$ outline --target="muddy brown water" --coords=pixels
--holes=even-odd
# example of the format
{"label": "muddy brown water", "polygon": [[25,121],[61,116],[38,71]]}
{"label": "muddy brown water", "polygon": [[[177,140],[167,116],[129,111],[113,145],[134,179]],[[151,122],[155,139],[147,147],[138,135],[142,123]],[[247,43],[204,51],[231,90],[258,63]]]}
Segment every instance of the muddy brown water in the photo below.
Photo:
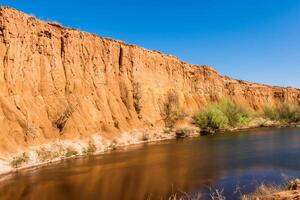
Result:
{"label": "muddy brown water", "polygon": [[98,156],[69,160],[34,170],[26,170],[13,175],[7,180],[0,183],[0,199],[19,200],[27,199],[38,200],[136,200],[165,198],[172,193],[177,192],[196,193],[201,192],[205,198],[210,191],[216,189],[222,190],[227,199],[237,199],[240,194],[245,194],[253,191],[256,186],[261,183],[280,184],[291,178],[300,177],[300,129],[294,128],[286,128],[282,129],[260,129],[243,131],[236,133],[232,133],[181,140],[173,140],[156,144],[147,144],[129,147],[129,148]]}

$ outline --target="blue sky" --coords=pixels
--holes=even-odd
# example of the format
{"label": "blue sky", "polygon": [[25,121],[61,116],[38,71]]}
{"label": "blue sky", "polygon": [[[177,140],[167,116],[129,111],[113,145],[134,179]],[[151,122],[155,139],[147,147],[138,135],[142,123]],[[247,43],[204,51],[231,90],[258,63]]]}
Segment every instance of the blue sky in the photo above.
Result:
{"label": "blue sky", "polygon": [[0,4],[10,6],[43,19],[57,21],[66,26],[78,28],[84,31],[92,32],[102,36],[118,39],[150,49],[155,49],[165,53],[172,54],[189,63],[210,65],[217,69],[221,74],[230,76],[240,79],[276,85],[300,87],[300,0],[168,0],[82,0],[53,0],[49,1],[35,0],[1,0]]}

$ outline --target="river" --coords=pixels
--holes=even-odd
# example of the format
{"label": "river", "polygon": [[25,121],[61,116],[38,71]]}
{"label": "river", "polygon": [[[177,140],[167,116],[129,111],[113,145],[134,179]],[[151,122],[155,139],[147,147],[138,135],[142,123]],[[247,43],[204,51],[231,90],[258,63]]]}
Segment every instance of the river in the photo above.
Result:
{"label": "river", "polygon": [[172,193],[177,192],[196,193],[200,192],[205,194],[214,189],[222,190],[227,199],[237,199],[240,194],[245,194],[253,191],[256,186],[261,183],[280,184],[291,178],[300,177],[300,129],[294,128],[286,128],[280,129],[270,128],[268,129],[256,129],[218,135],[179,140],[172,140],[154,144],[146,144],[133,146],[102,155],[63,161],[57,164],[50,165],[39,169],[21,171],[0,183],[0,199],[16,200],[20,199],[45,200],[65,200],[69,199],[76,200],[135,200],[167,198]]}

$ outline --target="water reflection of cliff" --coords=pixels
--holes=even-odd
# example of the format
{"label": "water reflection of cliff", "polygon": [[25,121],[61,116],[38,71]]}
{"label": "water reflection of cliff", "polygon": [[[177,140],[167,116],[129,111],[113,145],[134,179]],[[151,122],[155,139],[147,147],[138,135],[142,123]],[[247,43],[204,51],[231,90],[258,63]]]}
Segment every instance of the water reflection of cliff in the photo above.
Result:
{"label": "water reflection of cliff", "polygon": [[[154,199],[178,190],[187,191],[193,188],[197,189],[198,185],[208,185],[215,180],[220,172],[220,168],[222,159],[218,159],[218,163],[214,162],[207,162],[209,155],[215,151],[213,145],[209,148],[201,148],[195,140],[193,145],[184,142],[182,143],[175,142],[165,145],[146,146],[143,148],[128,152],[117,152],[97,158],[77,160],[56,166],[39,170],[33,173],[18,177],[19,180],[5,186],[1,191],[1,195],[6,194],[7,199],[11,199],[11,197],[29,199],[131,199],[144,199],[151,195]],[[194,148],[199,148],[199,151],[195,150]]]}
{"label": "water reflection of cliff", "polygon": [[260,131],[255,134],[229,135],[199,138],[187,141],[173,141],[167,144],[147,145],[131,150],[116,152],[110,154],[89,159],[78,159],[47,167],[39,170],[20,174],[11,180],[0,184],[0,199],[36,199],[40,200],[49,199],[59,200],[64,199],[83,199],[126,200],[145,199],[150,196],[154,199],[167,196],[173,191],[179,190],[189,192],[195,192],[204,186],[217,184],[228,176],[240,176],[250,170],[254,170],[271,169],[296,169],[300,164],[298,160],[300,144],[291,141],[299,140],[298,129],[288,129],[287,131],[277,130],[273,133],[266,131]]}

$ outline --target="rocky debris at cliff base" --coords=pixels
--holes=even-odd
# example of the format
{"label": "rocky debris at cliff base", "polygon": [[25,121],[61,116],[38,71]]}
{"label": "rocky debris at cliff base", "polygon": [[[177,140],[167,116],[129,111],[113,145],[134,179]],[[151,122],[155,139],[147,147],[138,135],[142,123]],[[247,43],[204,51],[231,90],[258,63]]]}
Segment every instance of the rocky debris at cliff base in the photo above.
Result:
{"label": "rocky debris at cliff base", "polygon": [[176,138],[184,138],[189,137],[190,133],[190,130],[186,129],[180,129],[176,130]]}
{"label": "rocky debris at cliff base", "polygon": [[203,136],[215,134],[217,131],[217,129],[208,128],[204,128],[200,130],[200,135]]}
{"label": "rocky debris at cliff base", "polygon": [[199,136],[199,130],[200,132],[199,128],[191,125],[190,126],[180,127],[182,128],[177,128],[175,131],[176,138],[181,138],[194,137]]}

